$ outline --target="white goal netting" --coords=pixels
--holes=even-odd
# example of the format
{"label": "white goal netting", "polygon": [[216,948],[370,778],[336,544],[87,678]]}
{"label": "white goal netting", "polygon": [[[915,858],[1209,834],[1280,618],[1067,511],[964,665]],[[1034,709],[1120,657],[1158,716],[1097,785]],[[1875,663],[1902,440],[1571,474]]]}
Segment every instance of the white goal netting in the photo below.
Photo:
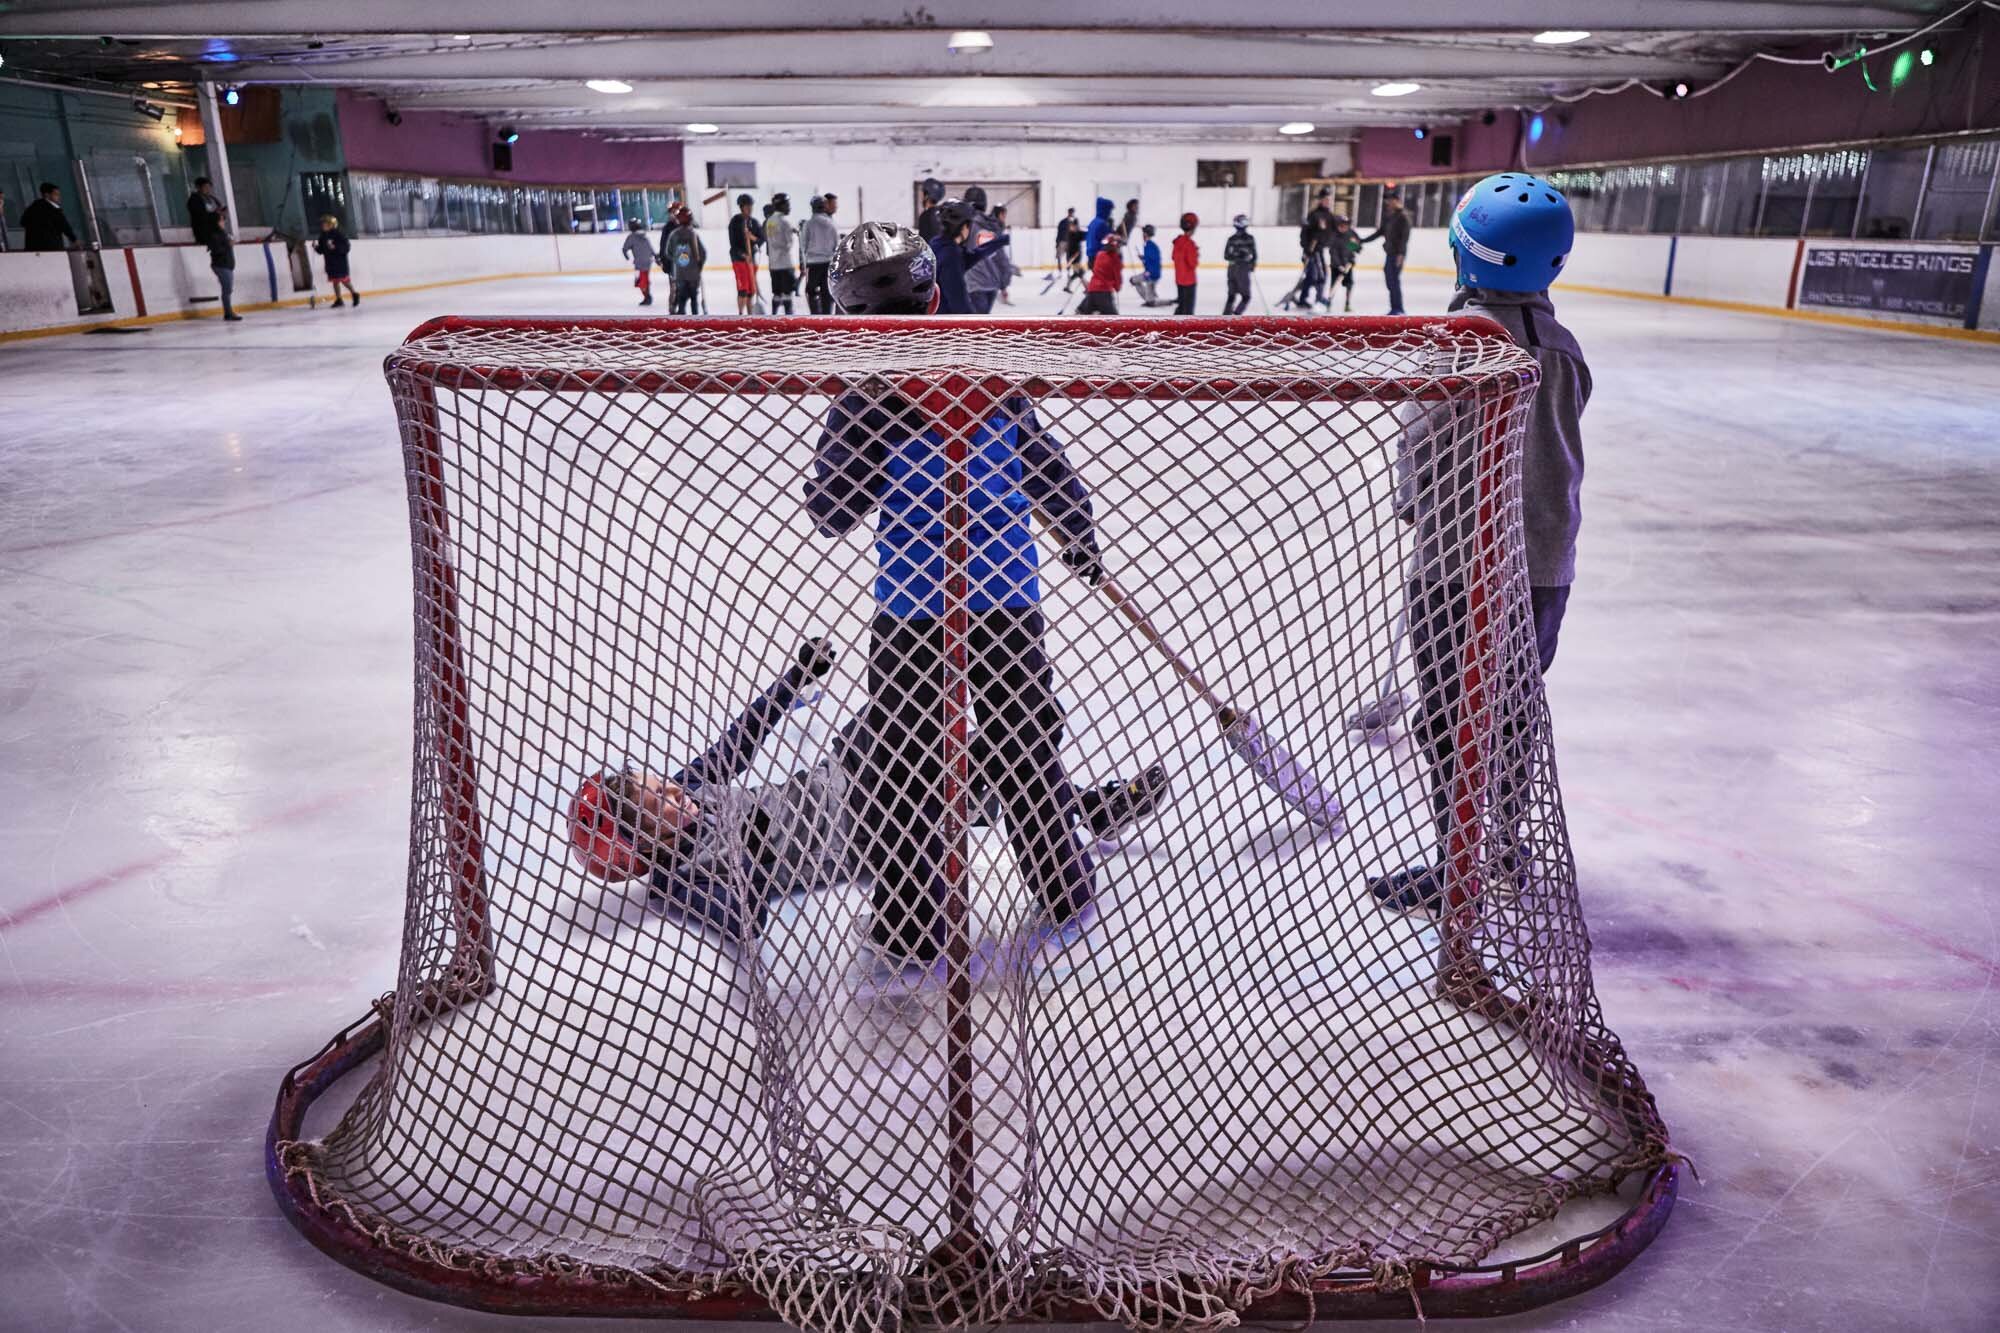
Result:
{"label": "white goal netting", "polygon": [[399,983],[380,1009],[382,1048],[358,1097],[326,1135],[275,1143],[282,1196],[392,1269],[457,1275],[482,1304],[576,1309],[762,1302],[804,1329],[956,1327],[1077,1310],[1139,1328],[1227,1326],[1259,1298],[1343,1274],[1392,1291],[1417,1267],[1474,1263],[1561,1204],[1667,1160],[1666,1129],[1597,1006],[1558,789],[1520,539],[1520,437],[1536,365],[1480,321],[447,321],[423,328],[388,361],[409,479],[416,573],[416,737],[409,895]]}

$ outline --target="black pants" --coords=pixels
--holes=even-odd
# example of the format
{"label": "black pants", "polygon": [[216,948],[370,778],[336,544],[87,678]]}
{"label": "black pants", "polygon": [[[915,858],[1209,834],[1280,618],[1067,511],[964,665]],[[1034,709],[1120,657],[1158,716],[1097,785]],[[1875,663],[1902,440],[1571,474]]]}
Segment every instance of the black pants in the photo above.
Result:
{"label": "black pants", "polygon": [[1247,309],[1251,292],[1251,270],[1246,266],[1231,265],[1227,272],[1227,294],[1222,312],[1225,316],[1243,314]]}
{"label": "black pants", "polygon": [[1405,313],[1401,281],[1401,275],[1405,256],[1399,254],[1386,256],[1384,262],[1384,277],[1390,300],[1390,309],[1388,313],[1392,315],[1401,315]]}
{"label": "black pants", "polygon": [[1178,293],[1174,313],[1178,315],[1192,315],[1195,311],[1196,286],[1192,283],[1177,286]]}
{"label": "black pants", "polygon": [[[905,956],[928,960],[939,955],[943,944],[945,880],[943,734],[943,622],[879,616],[871,624],[867,753],[856,756],[854,779],[857,851],[873,882],[874,936]],[[999,800],[1017,863],[1035,899],[1057,920],[1066,920],[1090,901],[1093,871],[1075,829],[1080,809],[1057,750],[1063,721],[1043,644],[1044,621],[1038,609],[988,611],[972,616],[966,645],[976,729],[969,748]]]}
{"label": "black pants", "polygon": [[699,314],[699,278],[692,282],[684,283],[677,280],[672,283],[670,314],[676,315],[687,314],[691,315]]}
{"label": "black pants", "polygon": [[773,314],[783,313],[789,315],[795,313],[793,299],[798,289],[796,269],[772,267],[770,271],[772,292],[771,307]]}
{"label": "black pants", "polygon": [[1106,291],[1086,291],[1076,310],[1079,315],[1098,314],[1116,316],[1118,312],[1113,293]]}
{"label": "black pants", "polygon": [[971,291],[969,297],[973,313],[983,315],[990,313],[995,302],[997,291]]}
{"label": "black pants", "polygon": [[830,263],[807,263],[806,268],[806,293],[810,314],[833,314],[833,303],[828,286]]}
{"label": "black pants", "polygon": [[[1463,656],[1470,616],[1463,586],[1455,583],[1412,583],[1407,590],[1411,649],[1419,677],[1418,719],[1414,738],[1422,745],[1429,761],[1429,784],[1436,839],[1436,864],[1442,864],[1448,854],[1457,759],[1457,732],[1461,711]],[[1524,814],[1531,737],[1523,736],[1518,722],[1504,700],[1498,702],[1500,762],[1495,804],[1498,828],[1517,829]],[[1553,663],[1570,589],[1562,586],[1530,588],[1539,669],[1545,674]]]}

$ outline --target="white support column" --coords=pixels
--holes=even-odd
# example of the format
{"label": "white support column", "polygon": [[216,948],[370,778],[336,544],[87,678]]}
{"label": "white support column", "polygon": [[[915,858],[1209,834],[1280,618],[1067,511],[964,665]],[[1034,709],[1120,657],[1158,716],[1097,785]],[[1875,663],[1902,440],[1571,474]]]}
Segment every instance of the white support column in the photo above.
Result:
{"label": "white support column", "polygon": [[228,220],[226,230],[232,241],[238,239],[237,212],[228,160],[219,114],[219,90],[214,83],[204,80],[198,86],[198,97],[206,147],[207,172],[222,203]]}

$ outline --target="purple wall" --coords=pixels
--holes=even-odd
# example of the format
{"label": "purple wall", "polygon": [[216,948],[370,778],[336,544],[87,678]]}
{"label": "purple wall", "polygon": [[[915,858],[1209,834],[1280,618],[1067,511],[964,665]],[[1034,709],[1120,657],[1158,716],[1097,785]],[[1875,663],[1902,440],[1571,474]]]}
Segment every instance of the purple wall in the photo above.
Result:
{"label": "purple wall", "polygon": [[1364,176],[1391,178],[1445,173],[1470,174],[1503,170],[1514,164],[1513,160],[1519,128],[1519,115],[1512,111],[1497,111],[1494,125],[1485,126],[1476,118],[1460,122],[1444,121],[1430,126],[1431,133],[1454,135],[1455,149],[1452,168],[1431,166],[1432,141],[1416,139],[1409,129],[1375,127],[1360,129],[1354,146],[1357,171]]}
{"label": "purple wall", "polygon": [[535,184],[592,185],[672,183],[684,177],[683,147],[679,142],[613,143],[576,131],[525,131],[514,147],[514,169],[508,173],[495,173],[491,164],[492,130],[486,124],[436,112],[403,111],[401,125],[389,125],[382,100],[341,89],[336,102],[348,168],[355,169]]}
{"label": "purple wall", "polygon": [[[1808,67],[1759,62],[1712,93],[1677,103],[1638,89],[1546,108],[1539,142],[1518,141],[1524,161],[1515,158],[1520,116],[1502,111],[1491,128],[1474,120],[1433,125],[1433,131],[1458,135],[1453,174],[1483,173],[1520,165],[1536,168],[1701,154],[1792,148],[1823,143],[1920,136],[1974,129],[2000,129],[2000,13],[1978,11],[1963,23],[1910,43],[1912,51],[1929,46],[1938,57],[1932,67],[1915,66],[1903,87],[1891,93],[1888,86],[1893,53],[1866,62],[1879,91],[1869,92],[1858,65],[1830,75],[1815,62],[1829,43],[1820,39],[1787,53],[1814,60]],[[1365,128],[1355,138],[1355,162],[1360,175],[1392,178],[1443,173],[1430,165],[1430,145],[1405,129]]]}
{"label": "purple wall", "polygon": [[[1902,89],[1888,90],[1892,54],[1870,58],[1867,63],[1879,91],[1869,92],[1858,64],[1829,75],[1821,66],[1785,66],[1760,61],[1712,93],[1676,103],[1637,89],[1548,109],[1540,143],[1525,145],[1526,165],[1537,167],[1706,153],[1778,149],[1832,142],[1891,138],[2000,127],[2000,14],[1979,10],[1963,26],[1939,31],[1910,44],[1912,50],[1929,45],[1938,55],[1932,67],[1915,66]],[[1820,40],[1795,52],[1816,59],[1829,43]]]}

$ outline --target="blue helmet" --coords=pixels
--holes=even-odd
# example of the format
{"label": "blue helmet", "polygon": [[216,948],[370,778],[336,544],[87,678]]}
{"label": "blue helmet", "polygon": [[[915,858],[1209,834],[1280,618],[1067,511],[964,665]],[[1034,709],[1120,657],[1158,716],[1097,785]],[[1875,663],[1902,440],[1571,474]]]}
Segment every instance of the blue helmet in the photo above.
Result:
{"label": "blue helmet", "polygon": [[1462,196],[1452,214],[1449,235],[1455,258],[1458,285],[1496,291],[1529,292],[1547,289],[1560,274],[1573,245],[1575,229],[1571,208],[1561,194],[1539,177],[1519,172],[1502,172],[1482,179]]}

